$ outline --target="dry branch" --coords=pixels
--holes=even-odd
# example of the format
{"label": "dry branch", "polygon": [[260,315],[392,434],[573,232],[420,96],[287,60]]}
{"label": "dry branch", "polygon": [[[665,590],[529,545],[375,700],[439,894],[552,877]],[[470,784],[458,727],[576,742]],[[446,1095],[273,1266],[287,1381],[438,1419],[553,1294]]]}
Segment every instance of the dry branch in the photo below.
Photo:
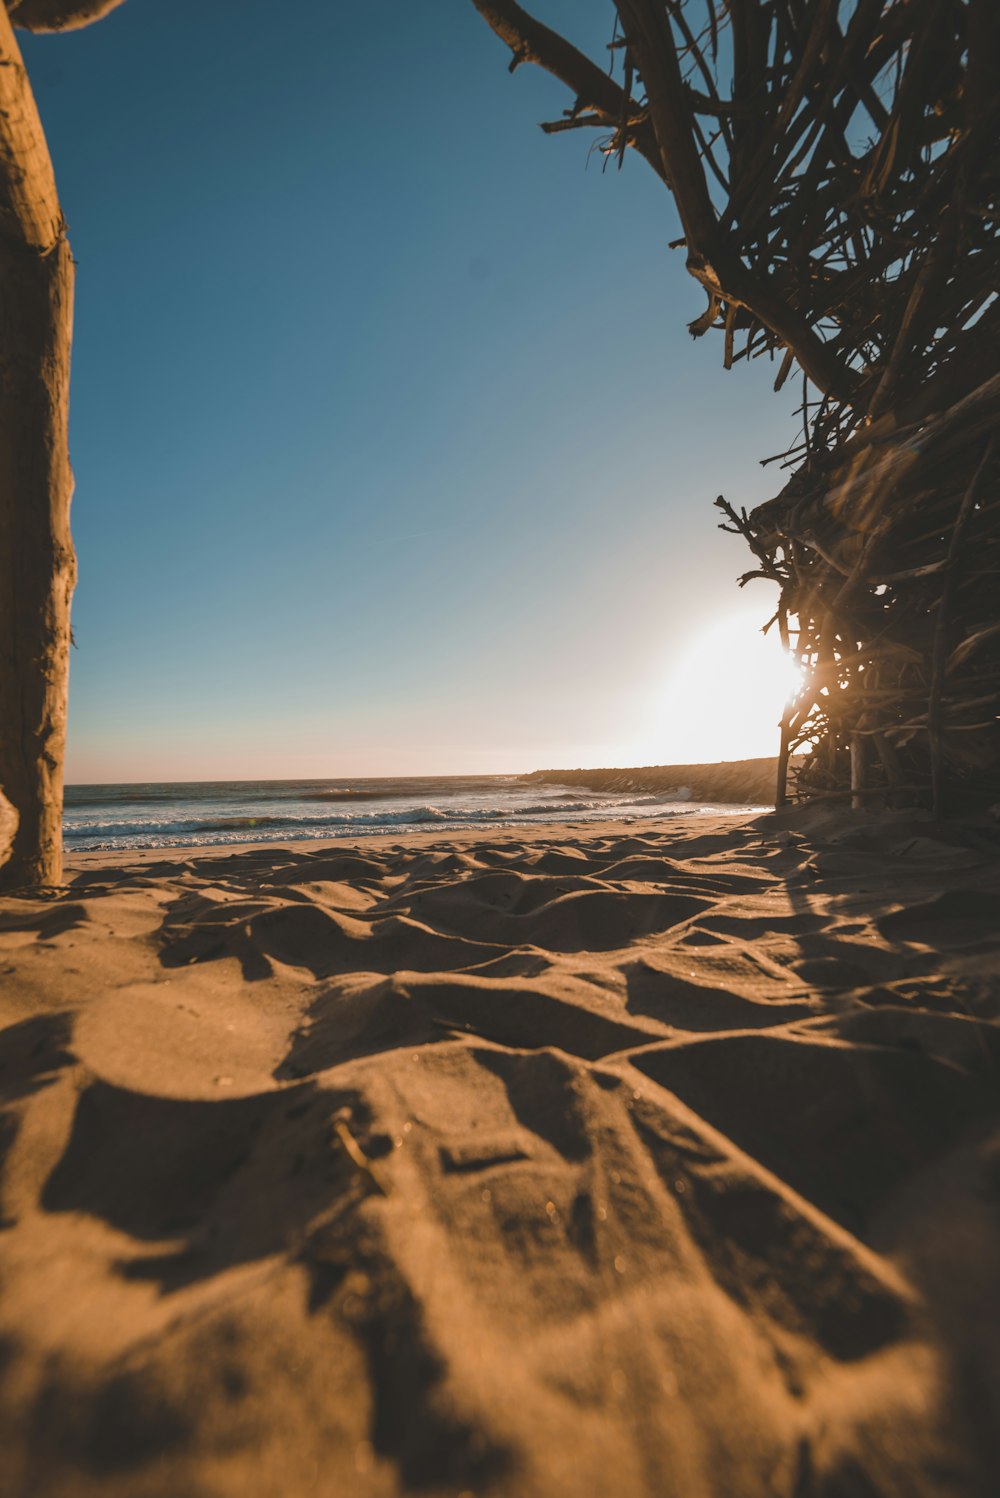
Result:
{"label": "dry branch", "polygon": [[669,186],[681,217],[688,269],[706,290],[709,304],[690,332],[722,331],[724,366],[765,353],[779,357],[776,389],[798,368],[807,381],[802,436],[777,460],[793,471],[781,493],[749,515],[721,500],[723,527],[743,535],[758,563],[739,582],[762,576],[780,584],[782,630],[805,669],[800,697],[783,721],[780,760],[806,748],[792,792],[813,795],[851,792],[875,796],[915,795],[956,808],[1000,799],[1000,495],[997,451],[986,443],[1000,421],[1000,254],[997,235],[1000,189],[1000,3],[984,0],[617,0],[621,46],[630,66],[625,106],[604,72],[515,4],[474,2],[519,58],[537,62],[574,89],[573,121],[617,128],[616,149],[635,146]]}

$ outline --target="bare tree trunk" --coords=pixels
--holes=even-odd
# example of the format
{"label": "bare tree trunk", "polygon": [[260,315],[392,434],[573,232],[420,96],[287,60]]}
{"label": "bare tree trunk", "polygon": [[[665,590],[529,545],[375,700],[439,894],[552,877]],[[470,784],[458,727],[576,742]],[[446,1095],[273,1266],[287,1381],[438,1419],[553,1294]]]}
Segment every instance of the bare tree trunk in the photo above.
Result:
{"label": "bare tree trunk", "polygon": [[61,824],[71,598],[76,570],[69,525],[72,478],[68,457],[67,424],[74,267],[58,203],[50,159],[24,68],[5,8],[0,3],[0,786],[19,816],[9,861],[0,870],[0,886],[11,887],[50,885],[61,881]]}

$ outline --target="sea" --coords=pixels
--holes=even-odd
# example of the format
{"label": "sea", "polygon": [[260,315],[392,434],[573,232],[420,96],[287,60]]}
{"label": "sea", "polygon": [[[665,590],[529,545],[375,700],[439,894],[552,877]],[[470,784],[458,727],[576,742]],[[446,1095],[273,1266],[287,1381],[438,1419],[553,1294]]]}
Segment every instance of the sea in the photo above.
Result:
{"label": "sea", "polygon": [[194,844],[217,845],[363,837],[434,829],[491,828],[564,822],[583,823],[611,818],[629,821],[725,809],[691,802],[682,788],[669,797],[634,791],[600,792],[509,776],[501,776],[74,785],[65,788],[64,845],[67,852],[164,848]]}

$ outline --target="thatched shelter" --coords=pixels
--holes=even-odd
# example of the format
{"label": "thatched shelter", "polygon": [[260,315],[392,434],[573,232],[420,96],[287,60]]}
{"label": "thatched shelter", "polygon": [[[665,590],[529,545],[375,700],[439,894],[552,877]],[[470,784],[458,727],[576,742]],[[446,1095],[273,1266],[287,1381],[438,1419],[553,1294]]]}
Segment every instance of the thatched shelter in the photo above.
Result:
{"label": "thatched shelter", "polygon": [[[922,800],[941,812],[1000,799],[1000,452],[992,439],[1000,412],[1000,252],[996,233],[1000,180],[1000,5],[994,0],[618,0],[608,63],[598,64],[508,0],[473,0],[519,63],[538,63],[568,86],[575,101],[546,131],[594,128],[611,160],[637,150],[672,191],[680,217],[689,272],[704,286],[708,303],[690,332],[721,331],[725,367],[765,355],[776,362],[775,389],[795,378],[801,385],[802,436],[777,462],[790,474],[778,495],[749,514],[721,497],[725,528],[742,533],[757,560],[741,582],[763,575],[781,588],[774,623],[804,666],[802,690],[783,722],[777,796],[853,793],[855,799]],[[808,748],[793,785],[786,784],[789,752]]]}

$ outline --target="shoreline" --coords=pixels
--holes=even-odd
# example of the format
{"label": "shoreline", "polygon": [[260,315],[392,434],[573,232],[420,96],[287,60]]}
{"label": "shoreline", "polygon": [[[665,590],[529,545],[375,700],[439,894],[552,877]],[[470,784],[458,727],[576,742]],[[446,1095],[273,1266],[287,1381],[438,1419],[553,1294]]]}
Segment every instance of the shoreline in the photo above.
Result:
{"label": "shoreline", "polygon": [[211,845],[237,847],[252,844],[310,843],[330,839],[411,835],[419,831],[530,829],[620,820],[656,820],[689,811],[710,814],[723,811],[762,812],[773,806],[774,760],[753,760],[694,766],[664,766],[612,771],[538,771],[519,776],[386,778],[357,782],[259,781],[68,788],[64,824],[64,856],[73,859],[84,853]]}
{"label": "shoreline", "polygon": [[324,850],[381,851],[406,847],[427,848],[444,843],[463,847],[483,841],[510,843],[559,841],[582,835],[609,836],[625,828],[665,833],[677,819],[744,819],[766,814],[757,809],[710,810],[702,812],[697,804],[679,804],[676,812],[626,818],[614,817],[594,821],[565,819],[548,823],[507,821],[488,826],[450,826],[402,827],[398,833],[343,834],[316,838],[275,840],[250,840],[238,843],[193,843],[158,847],[64,851],[64,867],[67,874],[106,864],[111,867],[129,863],[193,857],[207,858],[250,853],[318,853]]}

